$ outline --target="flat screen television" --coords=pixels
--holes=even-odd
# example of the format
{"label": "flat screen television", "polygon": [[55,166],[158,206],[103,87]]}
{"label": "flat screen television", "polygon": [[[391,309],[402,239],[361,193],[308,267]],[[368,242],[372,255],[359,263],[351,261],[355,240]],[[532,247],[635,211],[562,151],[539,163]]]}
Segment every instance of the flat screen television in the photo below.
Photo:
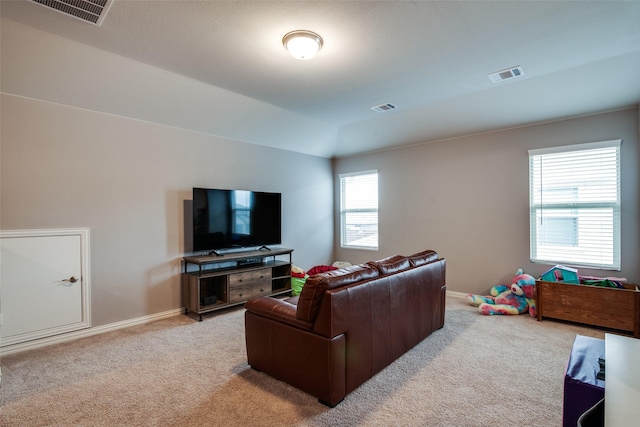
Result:
{"label": "flat screen television", "polygon": [[281,193],[276,193],[236,190],[193,188],[193,251],[213,251],[217,250],[281,244]]}

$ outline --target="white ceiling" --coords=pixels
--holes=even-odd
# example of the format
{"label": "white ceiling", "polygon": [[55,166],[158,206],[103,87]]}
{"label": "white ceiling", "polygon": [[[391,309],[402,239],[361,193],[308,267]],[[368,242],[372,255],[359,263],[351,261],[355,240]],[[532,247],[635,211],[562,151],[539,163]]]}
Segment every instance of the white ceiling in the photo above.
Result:
{"label": "white ceiling", "polygon": [[[86,23],[25,0],[0,2],[2,18],[177,74],[251,100],[243,105],[244,120],[253,119],[265,106],[285,112],[282,124],[262,127],[263,136],[253,141],[240,126],[219,130],[187,124],[195,130],[325,157],[347,155],[637,106],[640,102],[640,1],[256,1],[137,1],[115,0],[100,27]],[[324,46],[314,59],[301,62],[290,57],[280,42],[285,33],[297,29],[311,30],[323,36]],[[300,139],[283,146],[292,116],[320,124],[323,136]],[[488,74],[514,66],[522,66],[525,77],[497,83],[490,82]],[[388,113],[376,113],[369,108],[387,101],[399,107]],[[64,103],[94,109],[79,95],[76,100],[64,99]],[[202,108],[202,102],[217,103],[220,99],[198,100],[192,108]],[[9,77],[3,83],[3,92],[13,92]]]}

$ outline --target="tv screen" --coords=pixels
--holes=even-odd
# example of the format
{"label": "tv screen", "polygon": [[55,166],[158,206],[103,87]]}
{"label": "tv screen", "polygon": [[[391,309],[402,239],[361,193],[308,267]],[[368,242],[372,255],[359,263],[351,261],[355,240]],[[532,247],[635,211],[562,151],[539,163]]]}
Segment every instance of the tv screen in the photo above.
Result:
{"label": "tv screen", "polygon": [[280,244],[281,240],[281,193],[275,193],[217,189],[193,188],[193,251],[200,251]]}

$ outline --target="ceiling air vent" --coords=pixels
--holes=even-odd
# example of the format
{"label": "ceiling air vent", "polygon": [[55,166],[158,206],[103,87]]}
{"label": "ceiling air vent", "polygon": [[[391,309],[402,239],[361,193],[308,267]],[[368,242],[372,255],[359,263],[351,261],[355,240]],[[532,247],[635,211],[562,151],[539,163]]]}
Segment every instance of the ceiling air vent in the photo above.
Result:
{"label": "ceiling air vent", "polygon": [[523,76],[525,74],[521,66],[515,67],[496,72],[489,75],[490,80],[495,83],[498,82],[514,78]]}
{"label": "ceiling air vent", "polygon": [[91,23],[100,26],[113,0],[31,0],[31,1],[50,8],[83,21]]}
{"label": "ceiling air vent", "polygon": [[385,103],[385,104],[378,105],[373,107],[371,107],[371,109],[377,112],[383,113],[397,108],[394,104],[389,103]]}

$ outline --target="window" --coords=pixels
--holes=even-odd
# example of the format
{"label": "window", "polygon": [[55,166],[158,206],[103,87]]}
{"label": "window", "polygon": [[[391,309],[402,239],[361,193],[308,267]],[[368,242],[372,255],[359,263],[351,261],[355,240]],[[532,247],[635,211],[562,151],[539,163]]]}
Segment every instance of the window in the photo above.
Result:
{"label": "window", "polygon": [[532,262],[572,265],[620,271],[620,140],[593,143],[529,151],[530,201],[530,245]]}
{"label": "window", "polygon": [[231,193],[232,218],[232,233],[240,235],[249,236],[251,233],[251,196],[250,191],[242,190],[232,190]]}
{"label": "window", "polygon": [[341,247],[378,250],[378,171],[367,171],[340,175],[340,199]]}

